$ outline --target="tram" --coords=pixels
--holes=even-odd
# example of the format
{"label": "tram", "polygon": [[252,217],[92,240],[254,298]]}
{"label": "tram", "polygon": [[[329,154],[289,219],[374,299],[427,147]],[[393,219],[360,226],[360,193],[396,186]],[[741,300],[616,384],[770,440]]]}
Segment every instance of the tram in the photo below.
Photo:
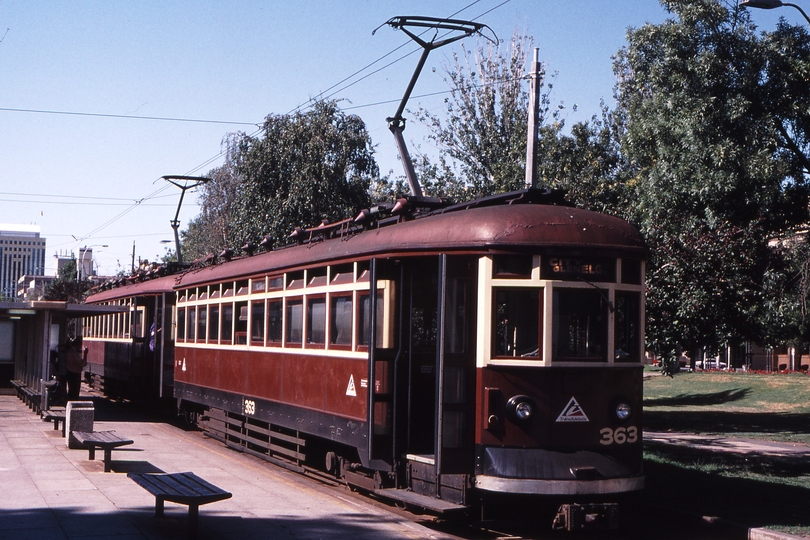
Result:
{"label": "tram", "polygon": [[[488,28],[478,22],[397,16],[387,23],[408,33],[425,51],[390,127],[397,141],[412,195],[361,212],[356,218],[292,232],[293,245],[260,251],[249,242],[237,259],[230,250],[178,275],[102,292],[88,299],[92,302],[117,302],[132,306],[126,320],[90,323],[91,368],[113,375],[111,353],[114,339],[133,379],[162,395],[170,385],[180,413],[229,446],[301,472],[317,471],[368,493],[431,512],[480,511],[524,502],[553,501],[557,510],[552,526],[569,530],[617,526],[617,498],[642,489],[642,374],[646,245],[637,229],[621,219],[565,205],[561,194],[533,187],[459,204],[423,196],[402,138],[404,106],[430,50]],[[408,28],[456,32],[455,37],[425,41]],[[150,326],[160,334],[160,359],[146,343]]]}
{"label": "tram", "polygon": [[636,229],[618,218],[561,205],[554,193],[530,189],[420,213],[418,196],[401,199],[395,216],[368,221],[371,212],[362,212],[357,220],[297,231],[298,245],[246,256],[186,272],[177,279],[174,392],[182,407],[194,410],[207,432],[233,447],[300,470],[320,469],[360,489],[437,512],[481,506],[498,495],[555,497],[563,501],[559,518],[565,528],[577,529],[589,513],[604,521],[615,520],[613,503],[582,505],[578,503],[643,488],[641,423],[645,245]]}
{"label": "tram", "polygon": [[140,270],[128,281],[122,278],[114,286],[111,282],[85,299],[85,304],[122,306],[128,309],[118,313],[85,317],[82,327],[84,345],[88,348],[88,363],[85,369],[85,380],[109,397],[136,398],[149,401],[171,400],[173,393],[173,360],[174,346],[172,328],[176,294],[173,289],[176,276],[157,276]]}

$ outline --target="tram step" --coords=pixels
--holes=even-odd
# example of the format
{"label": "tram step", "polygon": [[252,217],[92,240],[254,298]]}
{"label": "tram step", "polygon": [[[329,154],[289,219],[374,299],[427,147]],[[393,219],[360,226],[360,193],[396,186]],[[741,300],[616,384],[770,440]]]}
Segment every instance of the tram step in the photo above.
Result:
{"label": "tram step", "polygon": [[378,489],[371,492],[380,497],[397,501],[413,506],[419,507],[431,512],[441,514],[463,511],[467,509],[466,506],[427,496],[418,494],[406,489]]}

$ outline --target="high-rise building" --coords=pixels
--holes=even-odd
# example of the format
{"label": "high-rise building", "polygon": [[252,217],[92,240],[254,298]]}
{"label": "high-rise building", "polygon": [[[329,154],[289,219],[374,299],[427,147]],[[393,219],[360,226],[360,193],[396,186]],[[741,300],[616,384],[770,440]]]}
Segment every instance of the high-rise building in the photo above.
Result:
{"label": "high-rise building", "polygon": [[9,300],[15,299],[17,292],[17,283],[20,277],[27,274],[33,276],[44,275],[45,265],[46,239],[40,237],[40,226],[34,225],[0,224],[0,297]]}

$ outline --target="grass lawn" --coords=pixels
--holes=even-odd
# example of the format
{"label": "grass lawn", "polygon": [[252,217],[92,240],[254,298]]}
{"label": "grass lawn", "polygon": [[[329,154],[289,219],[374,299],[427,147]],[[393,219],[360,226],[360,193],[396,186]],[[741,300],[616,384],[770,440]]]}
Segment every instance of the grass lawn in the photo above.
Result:
{"label": "grass lawn", "polygon": [[[798,459],[776,458],[760,455],[736,456],[647,442],[645,446],[645,471],[648,479],[645,498],[668,508],[677,508],[705,515],[716,516],[751,526],[765,527],[810,537],[810,463]],[[655,431],[677,431],[810,444],[810,376],[799,374],[769,374],[709,372],[679,373],[673,378],[657,375],[644,380],[644,428]]]}

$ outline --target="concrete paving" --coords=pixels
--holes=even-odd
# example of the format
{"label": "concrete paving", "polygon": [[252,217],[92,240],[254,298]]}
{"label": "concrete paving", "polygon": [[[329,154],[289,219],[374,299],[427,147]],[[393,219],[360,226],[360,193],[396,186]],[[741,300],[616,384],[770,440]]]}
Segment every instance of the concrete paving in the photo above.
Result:
{"label": "concrete paving", "polygon": [[67,448],[61,434],[26,407],[16,396],[0,395],[0,539],[51,540],[101,538],[115,538],[121,540],[186,538],[188,506],[166,502],[164,518],[154,516],[155,498],[127,477],[127,472],[191,472],[233,494],[232,498],[200,507],[198,539],[281,539],[324,538],[328,539],[449,538],[444,535],[374,506],[357,502],[337,489],[328,490],[313,481],[229,449],[197,432],[187,431],[165,423],[137,421],[95,421],[95,431],[112,430],[136,442],[112,452],[112,472],[103,473],[102,451],[96,451],[96,460],[88,461],[88,450]]}

